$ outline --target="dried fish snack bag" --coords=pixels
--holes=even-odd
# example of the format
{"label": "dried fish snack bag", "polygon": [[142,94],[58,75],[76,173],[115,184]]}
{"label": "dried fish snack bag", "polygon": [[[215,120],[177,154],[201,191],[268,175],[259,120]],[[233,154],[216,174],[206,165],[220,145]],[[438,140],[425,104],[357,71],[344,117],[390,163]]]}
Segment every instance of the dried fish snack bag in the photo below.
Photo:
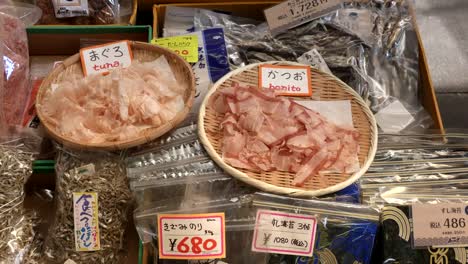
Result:
{"label": "dried fish snack bag", "polygon": [[33,162],[39,151],[39,140],[35,138],[0,136],[0,227],[0,264],[20,263],[29,255],[31,247],[35,238],[35,230],[38,220],[34,213],[26,210],[23,205],[25,196],[24,186],[32,171]]}
{"label": "dried fish snack bag", "polygon": [[381,225],[382,223],[382,235],[379,242],[381,243],[381,258],[377,260],[381,263],[435,263],[436,259],[442,263],[446,263],[463,264],[467,263],[467,254],[468,248],[456,246],[448,247],[436,247],[414,248],[412,244],[414,237],[414,224],[411,211],[414,204],[431,204],[431,206],[439,204],[454,202],[468,205],[468,197],[465,190],[459,191],[451,189],[439,188],[392,188],[381,188],[380,195],[385,204],[382,210]]}
{"label": "dried fish snack bag", "polygon": [[[371,254],[375,238],[379,224],[379,210],[374,207],[345,203],[300,199],[285,197],[264,193],[256,193],[254,196],[253,204],[256,209],[313,216],[317,219],[317,231],[316,229],[314,252],[313,257],[309,258],[306,263],[326,262],[327,260],[334,259],[336,263],[370,263]],[[274,264],[287,263],[304,263],[305,259],[301,257],[272,255],[268,263]]]}
{"label": "dried fish snack bag", "polygon": [[[125,259],[125,232],[132,203],[131,193],[129,189],[122,155],[102,152],[73,151],[59,146],[56,164],[56,213],[44,246],[44,263],[62,263],[69,259],[77,263],[119,263]],[[94,239],[90,240],[90,231],[84,227],[91,226]],[[82,251],[88,249],[92,251]]]}

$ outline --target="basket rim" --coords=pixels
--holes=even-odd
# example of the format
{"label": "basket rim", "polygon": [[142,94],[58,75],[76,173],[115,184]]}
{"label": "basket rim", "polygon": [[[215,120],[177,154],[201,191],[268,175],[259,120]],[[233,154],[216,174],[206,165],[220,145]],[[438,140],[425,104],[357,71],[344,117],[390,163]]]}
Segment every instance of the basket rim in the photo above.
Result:
{"label": "basket rim", "polygon": [[[230,72],[217,81],[207,93],[201,105],[198,120],[198,131],[200,140],[210,157],[223,169],[232,176],[248,184],[258,188],[264,191],[296,197],[305,197],[320,196],[332,193],[343,189],[355,182],[368,170],[375,156],[377,148],[378,132],[375,118],[370,109],[360,95],[345,83],[333,75],[322,71],[309,65],[286,61],[269,61],[257,63],[247,65]],[[354,173],[346,180],[334,185],[325,188],[314,190],[306,190],[287,187],[281,187],[252,178],[245,173],[225,163],[220,155],[218,155],[208,138],[204,126],[204,120],[206,113],[206,108],[210,98],[218,89],[222,84],[232,77],[245,71],[259,66],[264,64],[295,65],[308,66],[332,78],[343,86],[347,92],[354,96],[354,99],[358,101],[370,124],[370,145],[366,160],[362,166],[360,166],[360,170]]]}
{"label": "basket rim", "polygon": [[196,89],[195,80],[191,66],[182,58],[172,51],[164,47],[143,42],[127,40],[129,44],[132,48],[136,47],[142,49],[145,47],[160,51],[159,55],[171,54],[177,59],[177,63],[182,64],[185,69],[192,73],[188,77],[188,85],[187,89],[189,92],[188,100],[184,100],[185,105],[183,110],[179,111],[173,119],[157,127],[152,127],[142,130],[138,136],[130,139],[117,141],[110,141],[99,143],[82,143],[77,140],[73,140],[69,137],[65,137],[58,132],[48,120],[42,110],[42,102],[46,91],[50,88],[50,84],[54,78],[68,67],[80,61],[80,52],[70,56],[63,61],[48,74],[40,85],[37,95],[36,108],[36,112],[46,132],[55,140],[67,146],[78,149],[97,150],[120,150],[130,148],[144,143],[159,137],[168,132],[184,120],[188,115],[193,104]]}

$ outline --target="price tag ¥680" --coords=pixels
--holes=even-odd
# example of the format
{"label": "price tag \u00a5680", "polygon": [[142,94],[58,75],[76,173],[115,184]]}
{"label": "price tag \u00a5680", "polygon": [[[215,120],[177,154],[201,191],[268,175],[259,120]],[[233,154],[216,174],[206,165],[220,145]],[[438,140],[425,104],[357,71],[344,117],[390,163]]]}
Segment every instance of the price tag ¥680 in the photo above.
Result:
{"label": "price tag \u00a5680", "polygon": [[288,66],[266,65],[259,65],[259,87],[274,90],[280,95],[293,96],[312,96],[311,75],[310,67],[306,66]]}
{"label": "price tag \u00a5680", "polygon": [[443,203],[439,204],[416,204],[412,205],[413,233],[413,243],[414,247],[464,247],[468,245],[468,204],[458,203]]}
{"label": "price tag \u00a5680", "polygon": [[315,237],[317,222],[316,218],[312,216],[265,210],[257,210],[256,225],[253,238],[252,247],[252,251],[260,252],[273,253],[311,257],[313,254],[313,249],[315,241]]}
{"label": "price tag \u00a5680", "polygon": [[204,259],[225,258],[225,228],[224,213],[213,213],[211,214],[195,214],[189,215],[167,214],[162,214],[158,215],[158,238],[159,257],[162,259]]}
{"label": "price tag \u00a5680", "polygon": [[153,39],[151,43],[159,45],[167,48],[173,51],[183,58],[188,62],[193,63],[197,62],[199,58],[198,55],[198,39],[197,35],[187,35],[185,36],[179,36]]}
{"label": "price tag \u00a5680", "polygon": [[120,41],[116,42],[84,48],[80,50],[80,54],[83,72],[85,76],[98,73],[104,73],[108,72],[113,69],[122,67],[125,68],[130,66],[133,58],[131,49],[128,41]]}

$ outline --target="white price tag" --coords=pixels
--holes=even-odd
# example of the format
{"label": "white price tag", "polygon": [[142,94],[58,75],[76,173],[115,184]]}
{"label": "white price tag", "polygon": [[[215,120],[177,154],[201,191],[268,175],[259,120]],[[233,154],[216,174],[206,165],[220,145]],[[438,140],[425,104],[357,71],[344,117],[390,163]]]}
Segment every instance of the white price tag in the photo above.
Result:
{"label": "white price tag", "polygon": [[288,0],[270,8],[264,11],[266,19],[272,34],[277,34],[288,29],[295,27],[308,22],[340,8],[341,6],[342,0]]}
{"label": "white price tag", "polygon": [[260,252],[273,253],[311,257],[313,254],[317,221],[315,217],[307,215],[296,214],[265,210],[257,210],[256,225],[253,238],[252,247],[252,251]]}
{"label": "white price tag", "polygon": [[98,215],[98,194],[93,192],[77,192],[73,194],[74,222],[74,229],[76,251],[93,251],[100,250],[100,239]]}
{"label": "white price tag", "polygon": [[128,41],[119,41],[116,42],[84,48],[80,50],[80,54],[83,71],[84,75],[87,76],[93,74],[98,74],[106,73],[113,69],[120,68],[125,68],[130,66],[133,58],[132,52]]}
{"label": "white price tag", "polygon": [[310,67],[306,66],[286,66],[268,65],[264,64],[259,66],[259,88],[275,90],[279,95],[292,96],[312,96],[311,75]]}
{"label": "white price tag", "polygon": [[324,72],[332,74],[328,66],[323,58],[320,54],[316,49],[313,49],[309,51],[300,56],[297,60],[300,63],[310,65]]}
{"label": "white price tag", "polygon": [[416,204],[412,205],[413,233],[413,243],[414,247],[466,247],[468,244],[468,205],[461,203],[443,203],[439,204]]}
{"label": "white price tag", "polygon": [[158,215],[158,238],[159,257],[162,259],[204,259],[225,258],[225,228],[224,213],[213,213],[211,214],[196,214],[190,215],[162,214]]}

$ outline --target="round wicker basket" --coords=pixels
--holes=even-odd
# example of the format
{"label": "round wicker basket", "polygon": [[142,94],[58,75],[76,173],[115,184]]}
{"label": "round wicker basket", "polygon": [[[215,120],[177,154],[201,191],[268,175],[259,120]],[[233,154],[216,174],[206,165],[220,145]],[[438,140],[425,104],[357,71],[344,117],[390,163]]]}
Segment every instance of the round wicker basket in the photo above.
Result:
{"label": "round wicker basket", "polygon": [[368,106],[354,90],[332,75],[320,71],[311,67],[311,72],[313,95],[308,100],[320,99],[324,101],[341,100],[350,100],[354,126],[360,133],[359,143],[360,149],[358,154],[360,166],[360,170],[352,174],[344,174],[332,173],[321,176],[312,177],[301,187],[297,187],[292,184],[294,173],[277,171],[267,172],[254,172],[243,169],[234,168],[224,162],[221,155],[222,139],[222,133],[220,126],[223,116],[217,113],[208,105],[211,95],[218,89],[230,87],[233,81],[244,84],[258,86],[258,69],[260,64],[293,65],[301,65],[293,62],[267,62],[248,65],[231,72],[215,83],[213,87],[207,95],[202,104],[199,116],[199,133],[200,139],[206,150],[216,163],[232,176],[246,183],[264,191],[298,197],[308,197],[325,195],[345,188],[360,178],[368,169],[374,158],[377,145],[377,126],[373,115]]}
{"label": "round wicker basket", "polygon": [[190,65],[175,53],[165,48],[147,43],[130,41],[130,45],[132,49],[133,58],[142,62],[148,62],[156,59],[163,54],[168,62],[179,84],[185,88],[184,99],[185,105],[184,109],[180,112],[169,122],[157,127],[146,129],[131,139],[123,141],[116,141],[93,144],[83,143],[68,137],[61,135],[54,126],[43,113],[42,106],[47,90],[50,89],[52,84],[60,82],[65,79],[71,74],[76,74],[83,75],[80,58],[80,54],[75,54],[62,62],[45,78],[40,87],[37,95],[36,104],[37,113],[45,129],[52,138],[68,147],[89,150],[116,150],[129,148],[149,142],[161,136],[175,127],[184,120],[190,111],[192,106],[196,90],[194,77]]}

